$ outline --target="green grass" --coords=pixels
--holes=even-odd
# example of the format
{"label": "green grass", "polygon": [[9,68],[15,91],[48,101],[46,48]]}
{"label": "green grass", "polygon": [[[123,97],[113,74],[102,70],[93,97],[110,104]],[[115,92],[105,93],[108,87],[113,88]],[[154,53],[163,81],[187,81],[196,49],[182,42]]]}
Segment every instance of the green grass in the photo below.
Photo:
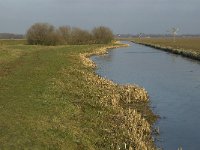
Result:
{"label": "green grass", "polygon": [[[21,43],[15,44],[11,42],[6,42],[0,46],[0,137],[0,149],[70,149],[84,150],[103,149],[112,149],[111,144],[113,141],[122,143],[127,139],[124,133],[125,129],[122,123],[127,121],[125,116],[120,116],[119,113],[127,113],[128,111],[124,108],[118,107],[123,110],[114,110],[109,104],[109,100],[119,96],[120,91],[122,96],[125,92],[116,85],[109,84],[103,80],[102,84],[96,83],[99,79],[95,76],[93,67],[85,66],[83,62],[80,58],[80,53],[91,53],[106,45],[84,45],[62,46],[37,46],[25,45]],[[136,123],[136,131],[141,130],[137,135],[143,135],[141,139],[151,147],[152,143],[149,136],[150,132],[144,129],[149,125],[140,117],[143,116],[150,122],[155,119],[147,104],[142,102],[133,104],[134,109],[141,113],[137,118],[138,122],[131,122],[131,125]],[[102,100],[107,103],[108,107],[101,103]],[[139,122],[144,122],[145,127]]]}
{"label": "green grass", "polygon": [[138,39],[140,38],[134,39],[134,41],[144,43],[150,44],[159,45],[163,47],[171,47],[177,49],[182,49],[187,50],[193,52],[199,53],[200,55],[200,38],[194,37],[195,38],[190,37],[192,38],[181,38],[177,37],[174,43],[174,39],[172,38],[144,38]]}
{"label": "green grass", "polygon": [[[85,83],[82,78],[84,78],[72,69],[75,68],[83,70],[88,69],[83,66],[77,54],[93,50],[102,45],[82,46],[61,46],[53,47],[31,46],[24,45],[16,46],[9,46],[0,47],[0,52],[1,56],[0,63],[1,70],[0,75],[0,125],[0,149],[20,149],[24,148],[41,149],[60,149],[66,147],[69,149],[76,149],[86,147],[86,149],[95,147],[94,140],[102,137],[97,133],[92,131],[94,127],[91,122],[96,121],[97,110],[88,104],[91,96],[86,93]],[[83,109],[76,104],[72,102],[77,100],[78,101],[88,101],[82,105]],[[83,98],[82,94],[86,94]]]}
{"label": "green grass", "polygon": [[0,46],[5,45],[13,45],[26,44],[26,40],[24,39],[16,39],[10,40],[4,39],[0,39]]}

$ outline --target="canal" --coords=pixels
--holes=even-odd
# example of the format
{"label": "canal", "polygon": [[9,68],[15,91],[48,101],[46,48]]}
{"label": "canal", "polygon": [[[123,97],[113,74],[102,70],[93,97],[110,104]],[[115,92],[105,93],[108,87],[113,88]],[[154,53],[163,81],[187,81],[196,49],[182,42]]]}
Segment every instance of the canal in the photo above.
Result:
{"label": "canal", "polygon": [[131,45],[128,47],[110,50],[107,55],[99,56],[93,56],[92,59],[98,66],[96,73],[119,84],[129,84],[133,83],[145,88],[149,94],[152,108],[154,112],[160,116],[160,118],[155,125],[155,127],[159,127],[160,134],[157,138],[156,143],[158,147],[161,147],[165,150],[177,150],[181,146],[185,150],[196,150],[200,149],[200,62],[159,50],[129,42],[123,42]]}

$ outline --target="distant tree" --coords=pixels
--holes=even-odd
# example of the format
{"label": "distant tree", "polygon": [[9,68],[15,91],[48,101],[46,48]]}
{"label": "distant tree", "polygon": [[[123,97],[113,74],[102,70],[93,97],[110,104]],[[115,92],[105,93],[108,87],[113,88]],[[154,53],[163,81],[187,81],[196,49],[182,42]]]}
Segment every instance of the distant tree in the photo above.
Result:
{"label": "distant tree", "polygon": [[94,42],[98,44],[103,44],[110,43],[114,38],[113,32],[107,27],[101,26],[99,27],[97,27],[92,30],[93,38],[94,38]]}
{"label": "distant tree", "polygon": [[24,37],[24,35],[19,34],[5,33],[0,33],[0,39],[23,39]]}
{"label": "distant tree", "polygon": [[112,31],[108,28],[103,26],[97,27],[92,30],[92,32],[90,31],[84,30],[80,28],[72,28],[68,26],[62,26],[57,29],[53,26],[49,24],[45,23],[36,23],[29,28],[26,34],[26,36],[28,44],[39,45],[48,45],[67,44],[79,44],[77,45],[84,44],[92,44],[94,43],[99,44],[103,44],[110,43],[114,38]]}
{"label": "distant tree", "polygon": [[55,29],[54,26],[51,25],[46,23],[37,23],[33,25],[28,29],[26,36],[28,44],[39,45],[56,45],[60,43],[60,38]]}
{"label": "distant tree", "polygon": [[73,44],[91,44],[92,42],[92,36],[90,32],[89,31],[78,28],[73,28],[71,32],[71,39],[70,43]]}
{"label": "distant tree", "polygon": [[67,44],[70,43],[71,33],[71,27],[69,26],[62,26],[60,27],[59,27],[57,31],[63,43]]}

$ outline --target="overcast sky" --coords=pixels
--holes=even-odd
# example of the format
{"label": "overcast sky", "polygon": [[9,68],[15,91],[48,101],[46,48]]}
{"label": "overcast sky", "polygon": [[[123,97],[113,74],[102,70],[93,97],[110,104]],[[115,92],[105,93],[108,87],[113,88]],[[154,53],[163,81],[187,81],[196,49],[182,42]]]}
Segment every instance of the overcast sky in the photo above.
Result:
{"label": "overcast sky", "polygon": [[28,28],[33,24],[37,22],[46,22],[52,24],[56,26],[67,25],[79,27],[86,29],[90,29],[95,26],[104,25],[109,27],[116,33],[130,33],[134,34],[142,32],[145,33],[152,33],[157,34],[161,33],[166,33],[166,31],[172,27],[180,27],[180,33],[189,33],[193,34],[200,33],[200,0],[0,0],[0,32],[19,33],[25,33]]}

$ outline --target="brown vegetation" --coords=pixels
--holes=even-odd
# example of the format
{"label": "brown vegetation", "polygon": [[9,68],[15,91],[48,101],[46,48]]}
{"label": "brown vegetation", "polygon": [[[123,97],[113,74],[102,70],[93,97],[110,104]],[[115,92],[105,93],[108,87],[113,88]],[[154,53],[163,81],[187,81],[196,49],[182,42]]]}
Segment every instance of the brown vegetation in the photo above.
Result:
{"label": "brown vegetation", "polygon": [[[103,109],[105,107],[112,111],[113,116],[108,115],[108,124],[107,128],[103,129],[104,131],[105,140],[110,143],[111,146],[110,149],[114,149],[145,150],[152,150],[156,149],[156,148],[153,142],[152,134],[151,129],[151,125],[156,119],[156,118],[149,109],[149,105],[148,104],[149,100],[147,92],[142,88],[136,85],[120,85],[113,83],[113,82],[93,74],[89,74],[84,72],[82,72],[87,80],[87,82],[93,85],[102,91],[100,101]],[[105,54],[106,50],[112,47],[106,47],[100,49],[95,52],[91,53],[80,54],[81,59],[86,66],[95,67],[95,65],[88,57],[94,54]],[[98,125],[101,126],[101,124]]]}
{"label": "brown vegetation", "polygon": [[58,33],[60,38],[61,37],[62,42],[69,43],[70,40],[71,28],[70,26],[62,26],[58,28]]}
{"label": "brown vegetation", "polygon": [[84,44],[92,44],[92,36],[89,31],[78,28],[73,28],[71,31],[71,35],[70,39],[72,39],[68,42],[71,44],[79,44],[77,45]]}
{"label": "brown vegetation", "polygon": [[173,39],[174,38],[141,38],[133,39],[133,41],[139,44],[141,44],[155,48],[170,52],[177,54],[194,59],[199,60],[200,60],[200,38],[194,37],[190,37],[192,38],[176,38],[175,42]]}
{"label": "brown vegetation", "polygon": [[28,43],[28,44],[35,45],[49,45],[68,44],[78,44],[76,45],[85,44],[106,44],[111,42],[114,38],[112,31],[108,28],[103,26],[94,28],[91,32],[80,28],[72,28],[68,26],[62,26],[57,29],[53,26],[49,24],[45,23],[36,23],[29,28],[26,35]]}
{"label": "brown vegetation", "polygon": [[112,32],[109,28],[101,26],[99,27],[97,27],[92,30],[93,35],[94,37],[95,43],[101,44],[105,43],[109,43],[113,40],[113,36],[114,36]]}
{"label": "brown vegetation", "polygon": [[27,32],[27,34],[26,35],[28,44],[35,45],[55,45],[59,44],[60,40],[59,41],[59,37],[54,27],[54,26],[51,25],[46,23],[37,23],[33,25],[32,25]]}

